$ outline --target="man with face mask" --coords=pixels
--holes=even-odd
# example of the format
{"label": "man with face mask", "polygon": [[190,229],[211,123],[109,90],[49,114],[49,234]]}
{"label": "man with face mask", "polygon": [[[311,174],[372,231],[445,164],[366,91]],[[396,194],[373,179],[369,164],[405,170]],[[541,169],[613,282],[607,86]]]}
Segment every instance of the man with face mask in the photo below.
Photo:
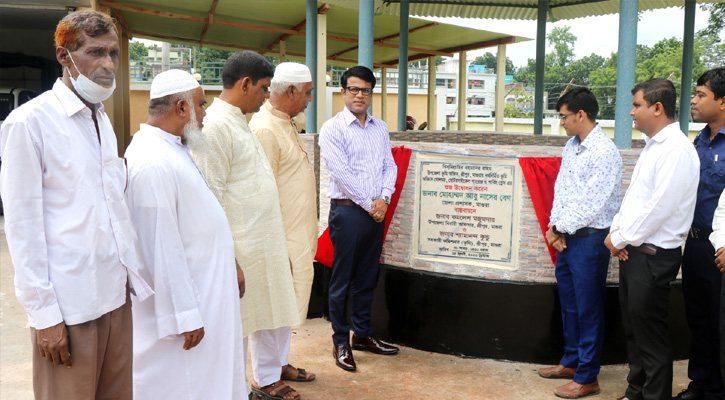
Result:
{"label": "man with face mask", "polygon": [[134,356],[133,371],[135,399],[246,399],[245,368],[242,353],[242,330],[238,299],[243,293],[243,280],[234,261],[234,248],[230,228],[223,211],[193,160],[186,144],[203,147],[201,129],[206,101],[199,83],[186,71],[170,70],[156,76],[151,84],[148,120],[135,135],[126,153],[129,173],[127,199],[141,244],[140,253],[146,266],[141,269],[142,276],[154,285],[156,295],[148,301],[134,304]]}
{"label": "man with face mask", "polygon": [[33,386],[36,399],[132,399],[132,329],[130,292],[134,291],[139,301],[154,293],[138,273],[142,263],[137,253],[138,243],[124,197],[126,174],[123,160],[118,158],[116,138],[101,102],[112,94],[119,61],[118,38],[111,19],[106,15],[92,11],[68,13],[60,22],[55,33],[56,55],[64,74],[50,90],[17,109],[4,121],[0,135],[0,152],[3,163],[0,175],[0,189],[4,204],[6,237],[15,269],[16,295],[27,312],[33,346]]}

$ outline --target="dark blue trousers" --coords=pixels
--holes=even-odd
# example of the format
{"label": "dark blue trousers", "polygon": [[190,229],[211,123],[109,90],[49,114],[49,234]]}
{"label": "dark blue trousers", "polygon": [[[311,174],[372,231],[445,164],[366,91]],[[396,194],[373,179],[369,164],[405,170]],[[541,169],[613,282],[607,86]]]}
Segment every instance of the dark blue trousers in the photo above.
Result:
{"label": "dark blue trousers", "polygon": [[558,253],[555,273],[561,303],[564,338],[564,354],[560,362],[564,367],[577,369],[573,380],[580,384],[588,384],[596,381],[600,368],[600,362],[604,332],[604,305],[607,273],[610,257],[610,253],[604,244],[604,240],[608,232],[605,231],[582,237],[571,237],[566,240],[567,248],[562,252]]}
{"label": "dark blue trousers", "polygon": [[687,319],[691,334],[690,356],[688,366],[688,376],[691,380],[688,388],[693,392],[702,395],[704,400],[721,400],[725,398],[725,392],[720,371],[720,315],[721,274],[715,263],[715,250],[708,239],[700,240],[689,236],[684,251],[682,265],[682,285],[685,303]]}
{"label": "dark blue trousers", "polygon": [[357,206],[349,206],[332,204],[328,221],[330,237],[334,248],[334,257],[329,289],[329,312],[333,330],[333,341],[336,346],[348,345],[350,328],[347,317],[348,292],[352,293],[351,306],[353,327],[358,338],[365,338],[372,335],[371,314],[373,293],[377,283],[380,257],[383,243],[384,221],[377,224],[365,210]]}

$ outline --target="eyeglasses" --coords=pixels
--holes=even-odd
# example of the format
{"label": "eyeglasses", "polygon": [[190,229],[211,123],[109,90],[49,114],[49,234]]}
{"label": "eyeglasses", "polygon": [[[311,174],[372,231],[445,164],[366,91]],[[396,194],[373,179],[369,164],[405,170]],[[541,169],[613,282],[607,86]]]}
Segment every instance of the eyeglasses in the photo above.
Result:
{"label": "eyeglasses", "polygon": [[576,112],[571,112],[565,115],[560,115],[560,120],[564,120],[569,116],[576,114]]}
{"label": "eyeglasses", "polygon": [[344,88],[352,94],[352,95],[356,95],[360,93],[362,91],[363,96],[370,96],[374,90],[370,88],[360,88],[352,86],[347,86],[349,87]]}

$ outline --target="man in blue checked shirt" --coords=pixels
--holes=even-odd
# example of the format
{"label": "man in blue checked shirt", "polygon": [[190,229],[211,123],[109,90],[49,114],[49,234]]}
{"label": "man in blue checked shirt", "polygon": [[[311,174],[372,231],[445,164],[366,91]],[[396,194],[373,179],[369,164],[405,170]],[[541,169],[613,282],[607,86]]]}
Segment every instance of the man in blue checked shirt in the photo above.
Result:
{"label": "man in blue checked shirt", "polygon": [[391,146],[386,122],[368,115],[367,110],[371,103],[372,93],[376,80],[371,70],[361,65],[346,70],[341,77],[342,95],[346,107],[322,126],[319,136],[319,145],[330,176],[329,195],[331,202],[328,224],[330,237],[335,250],[329,289],[329,312],[333,330],[333,356],[338,367],[353,372],[356,366],[350,347],[349,336],[350,327],[347,321],[348,289],[352,292],[351,304],[354,333],[352,339],[352,349],[368,351],[378,354],[390,355],[398,353],[398,348],[384,343],[374,337],[371,322],[371,313],[373,294],[377,282],[379,262],[383,243],[384,219],[394,189],[398,171],[391,152]]}
{"label": "man in blue checked shirt", "polygon": [[539,369],[539,375],[545,378],[573,379],[573,381],[556,389],[555,395],[565,398],[578,398],[598,393],[599,389],[597,378],[600,368],[600,360],[604,330],[604,301],[607,271],[610,258],[610,253],[604,243],[613,218],[620,206],[620,187],[622,171],[622,162],[617,148],[595,120],[599,109],[595,96],[587,88],[574,88],[558,100],[556,108],[560,116],[560,123],[570,137],[563,151],[562,163],[555,185],[555,196],[546,238],[549,244],[557,250],[556,275],[561,303],[565,347],[563,356],[558,366]]}

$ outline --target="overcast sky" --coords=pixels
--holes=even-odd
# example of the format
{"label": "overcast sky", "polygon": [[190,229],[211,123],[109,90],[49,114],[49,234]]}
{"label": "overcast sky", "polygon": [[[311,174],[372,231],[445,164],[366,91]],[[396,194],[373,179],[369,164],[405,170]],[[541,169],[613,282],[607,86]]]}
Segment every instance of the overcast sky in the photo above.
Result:
{"label": "overcast sky", "polygon": [[[555,27],[571,26],[571,31],[578,39],[574,47],[576,59],[595,53],[607,58],[613,52],[617,52],[619,16],[615,14],[605,16],[591,17],[547,23],[547,35]],[[646,11],[641,14],[637,34],[637,43],[650,46],[665,38],[675,37],[681,40],[683,36],[684,24],[684,9],[679,7]],[[508,33],[512,35],[536,38],[536,21],[489,20],[456,18],[423,18],[430,20],[492,31]],[[506,49],[507,55],[517,68],[526,65],[528,58],[535,58],[536,45],[534,40],[527,42],[508,45]],[[707,27],[709,13],[701,11],[698,6],[695,21],[695,32]],[[469,52],[467,58],[471,59],[488,51],[496,54],[496,47],[493,48]],[[547,46],[547,53],[551,50]]]}

